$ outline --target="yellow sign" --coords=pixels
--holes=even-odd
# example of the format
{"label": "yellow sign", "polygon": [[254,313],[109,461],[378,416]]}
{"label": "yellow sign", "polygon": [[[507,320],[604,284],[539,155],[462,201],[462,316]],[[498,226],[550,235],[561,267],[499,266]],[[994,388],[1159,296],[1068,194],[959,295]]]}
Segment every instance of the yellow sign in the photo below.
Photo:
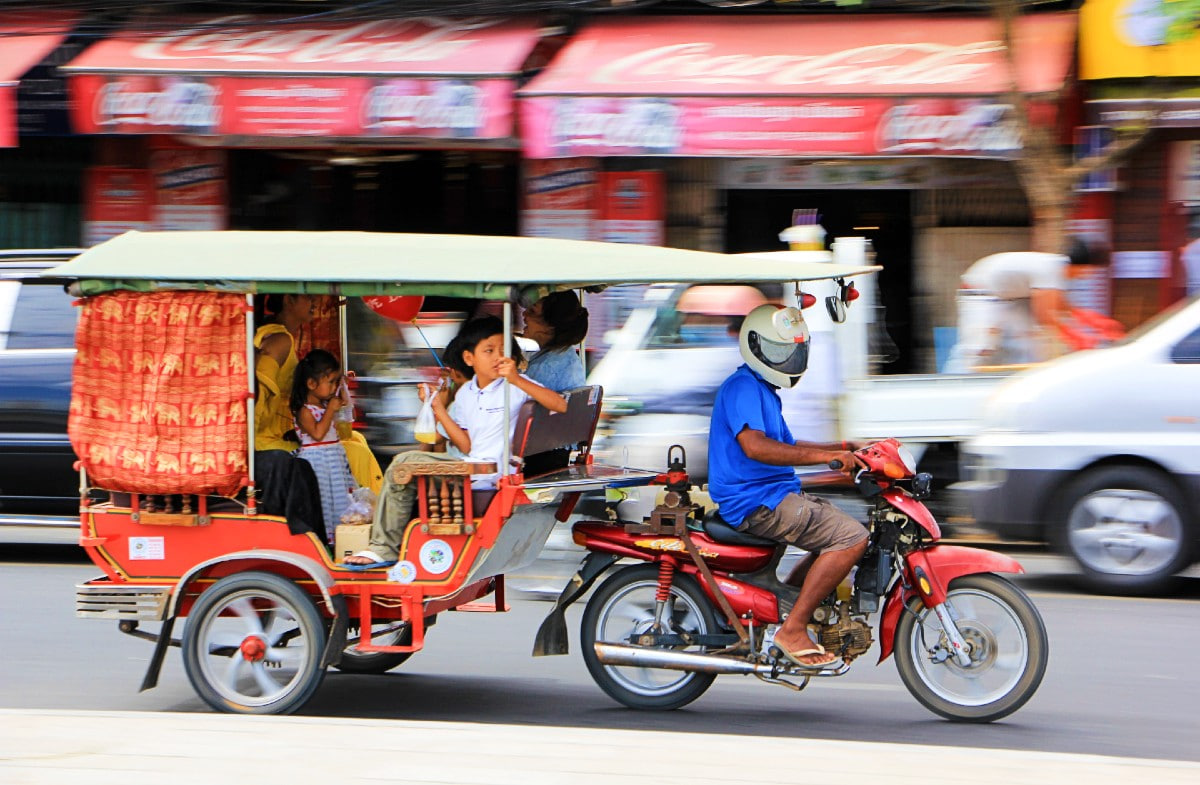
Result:
{"label": "yellow sign", "polygon": [[1085,79],[1104,79],[1150,77],[1183,77],[1200,76],[1200,31],[1196,19],[1197,0],[1087,0],[1080,12],[1080,78]]}

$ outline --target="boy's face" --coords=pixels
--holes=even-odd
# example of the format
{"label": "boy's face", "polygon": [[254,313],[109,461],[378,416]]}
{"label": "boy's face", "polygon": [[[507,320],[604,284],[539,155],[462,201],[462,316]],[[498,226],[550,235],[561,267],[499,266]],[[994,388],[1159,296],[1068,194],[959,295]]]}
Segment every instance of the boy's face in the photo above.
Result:
{"label": "boy's face", "polygon": [[497,334],[480,341],[473,350],[467,350],[463,353],[465,362],[474,370],[481,383],[485,385],[498,378],[499,374],[497,368],[502,356],[503,339],[501,335]]}
{"label": "boy's face", "polygon": [[322,376],[319,380],[308,379],[308,384],[309,388],[316,397],[323,401],[330,399],[336,394],[341,380],[341,373],[337,371],[332,371]]}

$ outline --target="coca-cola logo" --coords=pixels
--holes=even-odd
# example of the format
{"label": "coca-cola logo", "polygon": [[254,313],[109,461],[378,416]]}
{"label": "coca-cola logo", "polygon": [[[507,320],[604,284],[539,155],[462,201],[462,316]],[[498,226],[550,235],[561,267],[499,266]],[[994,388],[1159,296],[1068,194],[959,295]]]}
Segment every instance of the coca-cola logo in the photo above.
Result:
{"label": "coca-cola logo", "polygon": [[219,98],[220,92],[217,87],[201,82],[180,80],[168,83],[159,91],[140,91],[121,81],[106,83],[98,93],[95,105],[96,122],[101,127],[117,125],[144,125],[167,128],[178,128],[201,132],[216,130],[220,117]]}
{"label": "coca-cola logo", "polygon": [[879,152],[980,152],[999,153],[1014,152],[1022,148],[1021,130],[1010,105],[978,103],[954,114],[924,113],[920,104],[907,104],[895,106],[886,112],[878,128],[877,145]]}
{"label": "coca-cola logo", "polygon": [[1004,49],[1000,41],[980,41],[958,45],[930,43],[879,44],[814,55],[728,53],[715,51],[716,44],[701,42],[674,44],[650,49],[613,60],[598,70],[591,79],[600,83],[633,84],[641,82],[680,82],[733,85],[754,85],[771,84],[785,86],[816,84],[834,86],[869,85],[922,85],[957,84],[973,80],[995,65],[994,54]]}
{"label": "coca-cola logo", "polygon": [[681,110],[669,101],[656,99],[636,99],[616,104],[595,104],[589,99],[574,101],[565,98],[555,105],[550,128],[552,144],[559,151],[588,149],[630,149],[647,153],[672,153],[680,148],[683,135]]}
{"label": "coca-cola logo", "polygon": [[372,88],[364,99],[364,127],[383,132],[409,129],[448,129],[466,134],[477,134],[485,122],[485,104],[483,92],[477,85],[451,82],[435,83],[429,94],[411,94],[411,82],[400,85],[379,85]]}
{"label": "coca-cola logo", "polygon": [[304,27],[296,25],[271,25],[270,21],[247,15],[233,15],[208,20],[179,31],[150,38],[132,48],[134,56],[146,60],[212,60],[233,63],[312,63],[367,64],[433,62],[454,58],[478,40],[467,34],[497,24],[497,19],[446,19],[427,17],[417,20],[375,20],[339,27]]}

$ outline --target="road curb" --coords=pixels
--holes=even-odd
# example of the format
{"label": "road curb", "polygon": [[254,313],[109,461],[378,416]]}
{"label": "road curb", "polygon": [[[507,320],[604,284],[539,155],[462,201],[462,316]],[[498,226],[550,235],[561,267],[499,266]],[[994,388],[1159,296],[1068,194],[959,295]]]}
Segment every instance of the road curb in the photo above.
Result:
{"label": "road curb", "polygon": [[794,779],[814,783],[886,778],[891,785],[927,785],[931,764],[943,772],[969,772],[974,785],[1010,785],[1019,781],[1088,785],[1190,785],[1200,779],[1200,763],[993,749],[619,729],[306,717],[272,717],[213,714],[0,710],[0,781],[36,785],[201,783],[227,777],[233,782],[276,781],[359,783],[402,782],[408,785],[459,783],[502,785],[660,783],[714,784],[745,780],[750,760],[757,779]]}

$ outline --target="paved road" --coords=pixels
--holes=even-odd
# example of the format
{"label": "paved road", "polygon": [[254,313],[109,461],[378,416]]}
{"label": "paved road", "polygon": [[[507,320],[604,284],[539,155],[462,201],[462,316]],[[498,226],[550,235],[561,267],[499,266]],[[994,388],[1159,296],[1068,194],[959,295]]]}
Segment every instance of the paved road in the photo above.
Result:
{"label": "paved road", "polygon": [[[903,688],[890,661],[877,668],[864,659],[843,679],[818,684],[799,694],[742,678],[722,677],[706,695],[685,710],[668,713],[634,713],[613,703],[591,681],[579,656],[532,659],[527,652],[547,604],[529,599],[514,599],[511,614],[444,614],[430,634],[426,650],[387,676],[351,676],[332,672],[304,712],[308,716],[533,726],[532,737],[559,726],[596,731],[616,729],[803,739],[842,740],[1200,761],[1200,748],[1195,744],[1197,693],[1193,654],[1200,646],[1200,578],[1183,579],[1180,597],[1161,599],[1121,599],[1078,594],[1053,557],[1023,556],[1032,572],[1020,581],[1042,609],[1051,638],[1051,662],[1042,689],[1026,707],[1005,721],[986,726],[954,725],[928,714]],[[170,655],[158,689],[136,693],[151,645],[117,633],[114,622],[79,621],[73,617],[73,585],[95,574],[95,568],[59,558],[44,550],[4,551],[10,561],[0,561],[5,666],[0,672],[0,708],[208,712],[189,686],[176,651]],[[577,632],[577,610],[571,620],[573,637]]]}

